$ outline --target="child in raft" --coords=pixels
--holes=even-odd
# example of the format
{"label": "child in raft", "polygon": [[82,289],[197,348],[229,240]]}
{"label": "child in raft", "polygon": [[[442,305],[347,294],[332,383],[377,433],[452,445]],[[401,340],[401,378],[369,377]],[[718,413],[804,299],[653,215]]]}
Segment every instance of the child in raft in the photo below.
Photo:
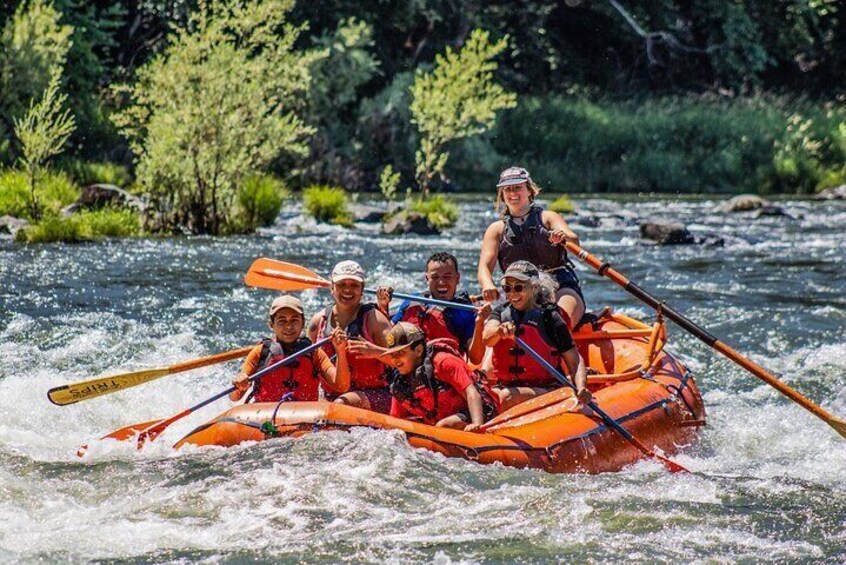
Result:
{"label": "child in raft", "polygon": [[[333,303],[312,317],[308,329],[308,336],[312,341],[331,336],[334,328],[342,328],[349,339],[349,344],[369,342],[381,347],[387,346],[386,336],[391,327],[388,318],[377,309],[375,304],[362,302],[365,279],[365,270],[356,261],[343,261],[334,266],[330,278]],[[376,359],[363,357],[356,350],[349,348],[348,362],[350,374],[350,389],[339,396],[327,394],[327,398],[336,402],[382,413],[389,412],[391,399],[385,367]],[[328,344],[322,347],[330,358],[335,352],[335,346]]]}
{"label": "child in raft", "polygon": [[[491,312],[491,306],[488,302],[477,308],[475,315],[472,311],[425,304],[405,300],[391,319],[392,324],[404,321],[421,326],[428,340],[447,338],[454,340],[458,346],[460,352],[466,354],[469,361],[477,365],[483,361],[485,346],[482,336],[484,325]],[[422,296],[469,305],[473,304],[466,292],[457,293],[460,277],[456,256],[449,253],[439,252],[432,255],[426,263],[425,278],[428,290]],[[387,315],[393,291],[392,287],[378,287],[377,292],[377,304],[380,310]]]}
{"label": "child in raft", "polygon": [[475,431],[485,422],[497,415],[499,410],[494,394],[469,368],[455,348],[455,341],[448,339],[438,339],[427,342],[423,331],[419,326],[406,322],[399,322],[391,330],[388,337],[389,349],[380,356],[381,360],[394,368],[390,378],[392,401],[390,415],[401,418],[415,418],[429,425]]}
{"label": "child in raft", "polygon": [[[347,339],[343,330],[337,328],[331,334],[332,342],[337,353],[337,366],[333,365],[327,354],[319,349],[300,357],[289,364],[259,378],[253,385],[252,399],[256,402],[280,402],[287,394],[292,401],[316,401],[319,397],[319,386],[336,394],[342,394],[349,389],[350,378],[346,350]],[[311,345],[311,341],[302,335],[305,322],[304,311],[301,301],[294,296],[286,295],[277,298],[272,302],[269,312],[269,326],[273,332],[273,337],[264,339],[250,351],[239,373],[232,382],[236,388],[228,397],[234,401],[240,400],[250,387],[249,376]]]}
{"label": "child in raft", "polygon": [[503,410],[559,387],[560,383],[515,342],[515,336],[519,336],[534,350],[553,366],[565,373],[572,379],[577,390],[577,398],[582,404],[591,401],[591,393],[586,387],[586,370],[585,365],[575,345],[567,323],[554,302],[554,281],[546,274],[541,275],[536,267],[527,261],[516,261],[509,265],[500,281],[507,301],[495,307],[484,328],[484,343],[493,349],[488,373]]}

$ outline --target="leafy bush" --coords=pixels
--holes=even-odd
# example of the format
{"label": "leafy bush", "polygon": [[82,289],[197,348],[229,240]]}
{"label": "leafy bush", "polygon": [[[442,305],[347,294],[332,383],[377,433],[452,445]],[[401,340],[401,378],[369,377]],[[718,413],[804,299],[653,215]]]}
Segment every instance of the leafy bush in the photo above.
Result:
{"label": "leafy bush", "polygon": [[575,210],[575,206],[567,195],[561,195],[554,200],[549,206],[548,209],[555,212],[562,214],[566,214],[571,213]]}
{"label": "leafy bush", "polygon": [[252,176],[245,179],[238,188],[236,197],[239,208],[237,214],[236,221],[242,231],[254,231],[257,227],[271,225],[278,215],[284,200],[290,195],[281,181],[271,176]]}
{"label": "leafy bush", "polygon": [[76,215],[83,227],[83,233],[90,234],[92,238],[97,239],[103,237],[131,237],[141,235],[141,225],[138,213],[132,210],[124,209],[103,208],[99,210],[84,212]]}
{"label": "leafy bush", "polygon": [[498,68],[494,58],[508,47],[505,39],[490,43],[490,33],[477,28],[471,33],[464,46],[458,52],[447,46],[445,54],[436,56],[435,67],[431,72],[418,71],[411,89],[413,100],[411,104],[412,120],[421,135],[420,146],[415,155],[417,183],[424,196],[428,196],[430,182],[437,175],[442,178],[449,155],[443,147],[451,141],[474,136],[484,132],[494,125],[497,111],[516,106],[516,95],[507,91],[494,80],[494,71]]}
{"label": "leafy bush", "polygon": [[78,216],[63,217],[59,215],[46,215],[36,224],[19,230],[16,235],[16,241],[30,243],[48,243],[55,242],[76,243],[92,239],[84,231]]}
{"label": "leafy bush", "polygon": [[137,213],[123,209],[104,208],[100,210],[74,214],[67,217],[53,214],[46,216],[36,224],[20,230],[16,234],[16,241],[28,243],[49,243],[53,242],[76,243],[95,240],[106,237],[129,237],[141,235],[140,221]]}
{"label": "leafy bush", "polygon": [[413,200],[407,208],[410,212],[417,212],[426,216],[432,224],[439,230],[445,229],[454,225],[458,219],[459,215],[459,209],[457,205],[440,194],[426,199],[420,198]]}
{"label": "leafy bush", "polygon": [[[64,207],[74,202],[79,197],[79,189],[64,172],[43,172],[39,177],[36,187],[36,195],[40,203],[42,212],[46,214],[56,214]],[[13,170],[0,171],[0,215],[9,215],[32,220],[30,202],[30,191],[29,180],[25,172]]]}
{"label": "leafy bush", "polygon": [[[516,163],[529,169],[534,179],[550,192],[626,192],[647,191],[693,193],[698,192],[785,192],[810,191],[819,179],[820,169],[842,162],[844,150],[831,141],[835,128],[843,120],[844,108],[830,108],[814,102],[770,97],[727,99],[704,96],[672,97],[626,101],[568,96],[524,98],[519,107],[505,115],[491,135],[493,149],[502,156],[501,167]],[[465,186],[491,186],[490,174],[466,169],[458,181]],[[802,115],[802,119],[791,125],[793,115]]]}
{"label": "leafy bush", "polygon": [[287,21],[294,0],[258,0],[251,2],[224,0],[200,3],[187,26],[173,29],[164,51],[141,68],[133,86],[120,88],[116,93],[129,96],[130,104],[112,118],[131,143],[138,158],[137,178],[150,197],[151,204],[173,227],[184,227],[195,233],[221,233],[231,224],[237,187],[246,176],[258,174],[283,154],[303,156],[308,152],[305,137],[314,131],[297,114],[303,108],[302,94],[309,88],[310,66],[320,54],[295,50],[295,44],[303,28]]}
{"label": "leafy bush", "polygon": [[132,176],[126,167],[118,164],[106,162],[88,162],[77,159],[65,161],[59,164],[59,168],[65,170],[78,185],[83,186],[88,186],[94,184],[110,184],[125,189],[131,186],[133,181]]}
{"label": "leafy bush", "polygon": [[303,191],[303,204],[306,212],[320,222],[326,222],[338,225],[347,226],[352,226],[352,216],[348,209],[348,197],[346,192],[341,188],[332,187],[323,185],[312,185]]}

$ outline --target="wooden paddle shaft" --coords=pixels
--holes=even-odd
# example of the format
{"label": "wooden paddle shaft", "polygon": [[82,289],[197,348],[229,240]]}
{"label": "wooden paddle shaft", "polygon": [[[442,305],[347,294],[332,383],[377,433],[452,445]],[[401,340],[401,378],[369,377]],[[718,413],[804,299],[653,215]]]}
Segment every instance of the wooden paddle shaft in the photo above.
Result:
{"label": "wooden paddle shaft", "polygon": [[[610,279],[631,294],[668,318],[697,338],[730,359],[833,427],[842,435],[844,423],[822,408],[782,382],[767,370],[738,352],[694,322],[656,298],[639,286],[611,267],[609,263],[602,261],[572,242],[567,242],[565,247],[581,261],[595,269],[599,275]],[[838,422],[835,426],[832,421]]]}

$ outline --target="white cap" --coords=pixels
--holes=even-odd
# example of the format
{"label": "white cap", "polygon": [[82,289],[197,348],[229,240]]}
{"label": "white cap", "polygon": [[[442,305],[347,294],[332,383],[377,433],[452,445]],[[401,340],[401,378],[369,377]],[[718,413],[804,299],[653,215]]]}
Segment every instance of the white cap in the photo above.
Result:
{"label": "white cap", "polygon": [[336,264],[331,273],[331,282],[336,282],[347,279],[355,280],[363,283],[365,280],[365,272],[359,263],[351,260],[346,260]]}

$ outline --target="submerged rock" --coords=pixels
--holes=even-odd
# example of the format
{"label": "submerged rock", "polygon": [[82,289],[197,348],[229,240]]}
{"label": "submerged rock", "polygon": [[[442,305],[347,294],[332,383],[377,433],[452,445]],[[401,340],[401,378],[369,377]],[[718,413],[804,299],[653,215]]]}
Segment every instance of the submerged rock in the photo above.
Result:
{"label": "submerged rock", "polygon": [[651,219],[640,223],[640,233],[643,238],[652,240],[662,245],[669,244],[688,244],[695,243],[695,238],[689,231],[685,225],[679,222],[666,221],[658,219]]}
{"label": "submerged rock", "polygon": [[26,220],[7,215],[0,216],[0,233],[7,233],[13,236],[20,230],[29,226],[29,222]]}
{"label": "submerged rock", "polygon": [[835,187],[828,188],[820,192],[814,196],[814,199],[823,200],[846,200],[846,184]]}
{"label": "submerged rock", "polygon": [[134,209],[139,212],[144,212],[147,208],[146,203],[138,197],[116,186],[107,184],[94,184],[83,188],[77,201],[64,208],[61,212],[66,216],[83,209],[97,209],[106,206],[114,206],[130,208]]}
{"label": "submerged rock", "polygon": [[722,247],[725,243],[724,238],[715,234],[694,235],[689,231],[685,225],[679,222],[667,221],[655,218],[640,223],[640,233],[643,238],[651,240],[660,245],[695,244]]}
{"label": "submerged rock", "polygon": [[440,230],[431,223],[426,215],[416,212],[410,212],[402,211],[393,216],[383,224],[383,233],[390,235],[400,235],[410,233],[421,235],[435,235],[440,233]]}
{"label": "submerged rock", "polygon": [[729,199],[722,203],[717,207],[717,211],[730,213],[733,212],[743,212],[756,210],[771,204],[768,201],[756,195],[750,194],[742,194]]}
{"label": "submerged rock", "polygon": [[775,205],[771,204],[767,204],[759,209],[758,210],[755,216],[757,218],[764,216],[781,216],[793,219],[795,218],[792,215],[788,213],[780,206]]}

